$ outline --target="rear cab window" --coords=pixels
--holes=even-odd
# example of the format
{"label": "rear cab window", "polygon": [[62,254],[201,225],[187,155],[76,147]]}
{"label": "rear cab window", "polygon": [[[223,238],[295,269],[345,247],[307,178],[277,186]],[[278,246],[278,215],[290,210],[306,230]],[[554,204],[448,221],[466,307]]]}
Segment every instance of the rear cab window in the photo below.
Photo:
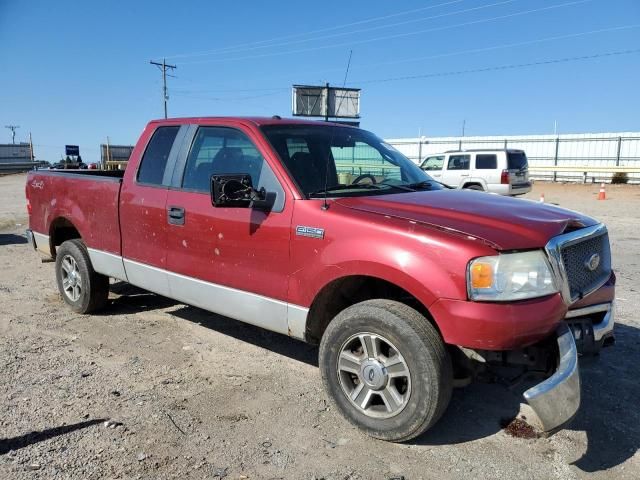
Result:
{"label": "rear cab window", "polygon": [[519,151],[521,152],[509,151],[507,154],[507,168],[510,170],[523,170],[528,168],[528,161],[525,152]]}
{"label": "rear cab window", "polygon": [[450,155],[447,166],[447,170],[469,170],[470,166],[470,155],[466,154],[464,155]]}
{"label": "rear cab window", "polygon": [[475,158],[475,168],[485,170],[493,170],[497,169],[497,154],[477,154]]}
{"label": "rear cab window", "polygon": [[163,181],[168,160],[177,134],[181,126],[166,126],[157,128],[147,146],[142,158],[140,166],[137,173],[137,181],[142,184],[162,186],[167,182]]}

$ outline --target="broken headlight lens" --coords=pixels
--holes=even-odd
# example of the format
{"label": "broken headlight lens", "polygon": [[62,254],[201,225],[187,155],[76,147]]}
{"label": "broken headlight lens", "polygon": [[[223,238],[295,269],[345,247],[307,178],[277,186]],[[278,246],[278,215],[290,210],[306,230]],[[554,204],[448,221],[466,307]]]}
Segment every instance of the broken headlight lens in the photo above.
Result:
{"label": "broken headlight lens", "polygon": [[467,274],[468,295],[471,300],[482,301],[512,301],[540,297],[555,293],[559,291],[555,284],[546,256],[541,250],[503,254],[477,258],[469,262]]}

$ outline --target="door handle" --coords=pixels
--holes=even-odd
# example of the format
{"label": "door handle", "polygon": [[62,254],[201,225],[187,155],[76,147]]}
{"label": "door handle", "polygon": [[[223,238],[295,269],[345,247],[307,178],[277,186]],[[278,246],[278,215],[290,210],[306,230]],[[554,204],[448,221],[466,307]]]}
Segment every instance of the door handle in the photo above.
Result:
{"label": "door handle", "polygon": [[167,208],[167,215],[168,223],[174,225],[184,225],[185,219],[185,211],[183,207],[171,206]]}

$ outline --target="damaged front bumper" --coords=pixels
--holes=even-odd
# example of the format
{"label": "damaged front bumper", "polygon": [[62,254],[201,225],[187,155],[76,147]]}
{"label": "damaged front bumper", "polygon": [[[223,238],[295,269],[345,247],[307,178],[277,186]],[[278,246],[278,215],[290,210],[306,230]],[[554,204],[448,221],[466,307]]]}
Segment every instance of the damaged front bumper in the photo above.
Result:
{"label": "damaged front bumper", "polygon": [[[569,311],[565,320],[556,331],[559,356],[558,368],[552,376],[524,392],[523,396],[535,415],[533,421],[542,431],[549,432],[556,430],[573,418],[580,406],[580,380],[578,358],[580,354],[596,353],[604,346],[612,343],[614,339],[613,332],[615,322],[614,313],[614,302],[609,302]],[[594,322],[594,316],[601,321]]]}
{"label": "damaged front bumper", "polygon": [[527,420],[541,430],[549,433],[555,431],[572,419],[579,409],[581,395],[578,359],[579,355],[597,353],[604,346],[612,344],[614,340],[613,331],[615,322],[613,301],[568,311],[564,322],[556,330],[559,359],[557,369],[553,375],[542,382],[525,391],[523,395],[531,411]]}
{"label": "damaged front bumper", "polygon": [[535,415],[534,418],[527,418],[528,422],[545,432],[551,432],[557,429],[572,419],[580,407],[581,392],[578,359],[578,353],[574,337],[566,323],[562,323],[556,331],[559,356],[558,368],[552,376],[524,392],[523,396]]}

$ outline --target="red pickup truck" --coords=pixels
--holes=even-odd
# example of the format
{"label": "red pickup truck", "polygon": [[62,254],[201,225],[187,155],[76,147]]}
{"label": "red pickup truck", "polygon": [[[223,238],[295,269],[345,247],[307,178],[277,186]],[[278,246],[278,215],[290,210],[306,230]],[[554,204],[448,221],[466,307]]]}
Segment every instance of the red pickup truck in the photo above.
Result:
{"label": "red pickup truck", "polygon": [[28,236],[33,247],[56,261],[56,279],[62,298],[76,312],[87,313],[106,306],[111,277],[182,302],[319,345],[319,364],[326,390],[341,413],[371,436],[392,441],[409,440],[431,427],[445,411],[454,385],[493,376],[508,367],[511,377],[541,379],[523,393],[531,421],[545,431],[555,430],[573,417],[580,405],[579,355],[593,353],[613,342],[614,276],[606,227],[592,218],[554,206],[478,192],[446,189],[379,137],[363,130],[329,123],[271,118],[188,118],[151,121],[142,133],[125,172],[77,171],[31,171],[26,184],[29,216]]}

